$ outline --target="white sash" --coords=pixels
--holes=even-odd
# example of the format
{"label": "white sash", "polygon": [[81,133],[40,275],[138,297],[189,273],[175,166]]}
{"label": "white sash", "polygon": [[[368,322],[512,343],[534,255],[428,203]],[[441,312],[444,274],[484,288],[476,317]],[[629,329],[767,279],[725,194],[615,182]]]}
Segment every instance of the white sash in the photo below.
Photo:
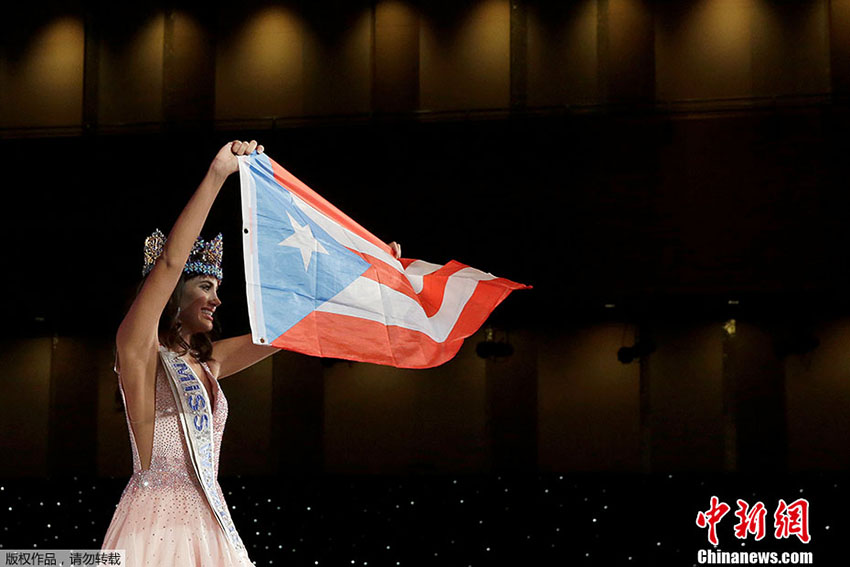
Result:
{"label": "white sash", "polygon": [[176,354],[160,345],[159,351],[179,411],[180,420],[192,464],[205,495],[219,523],[232,546],[241,554],[247,553],[230,516],[226,503],[220,498],[216,489],[216,478],[213,461],[214,438],[213,433],[212,407],[204,385],[197,377],[189,365]]}

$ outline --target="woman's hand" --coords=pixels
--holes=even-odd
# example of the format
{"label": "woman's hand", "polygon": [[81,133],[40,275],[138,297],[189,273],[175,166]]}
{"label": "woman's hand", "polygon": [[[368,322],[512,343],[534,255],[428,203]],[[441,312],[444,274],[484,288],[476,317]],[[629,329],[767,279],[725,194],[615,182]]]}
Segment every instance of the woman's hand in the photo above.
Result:
{"label": "woman's hand", "polygon": [[210,167],[211,171],[223,179],[227,177],[238,170],[238,161],[237,156],[248,155],[255,150],[259,153],[263,153],[264,147],[260,145],[254,140],[248,142],[236,140],[227,144],[221,148],[215,157]]}
{"label": "woman's hand", "polygon": [[394,241],[390,243],[389,244],[390,249],[391,248],[393,256],[397,259],[401,259],[401,248],[400,244]]}

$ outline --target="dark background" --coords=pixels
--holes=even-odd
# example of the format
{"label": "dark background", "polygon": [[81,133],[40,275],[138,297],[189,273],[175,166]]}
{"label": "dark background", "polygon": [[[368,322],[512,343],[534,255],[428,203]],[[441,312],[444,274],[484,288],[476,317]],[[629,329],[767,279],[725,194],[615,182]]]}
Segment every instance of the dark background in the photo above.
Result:
{"label": "dark background", "polygon": [[[233,408],[222,455],[223,486],[240,511],[234,519],[257,562],[368,561],[372,564],[487,564],[540,552],[551,562],[616,565],[691,564],[706,535],[691,522],[715,494],[733,506],[736,498],[764,501],[770,515],[779,499],[810,498],[812,545],[766,539],[742,549],[814,551],[815,564],[837,565],[847,494],[850,312],[846,222],[850,101],[850,1],[679,1],[600,0],[580,2],[266,2],[235,9],[223,3],[146,3],[130,8],[95,2],[17,5],[0,22],[0,165],[4,174],[0,224],[9,236],[3,279],[0,403],[3,548],[98,546],[131,466],[111,365],[112,336],[139,280],[143,239],[157,227],[167,232],[220,146],[233,138],[260,140],[273,158],[379,237],[402,242],[405,256],[441,263],[453,259],[535,287],[512,295],[487,322],[498,340],[512,343],[513,357],[483,360],[474,353],[486,332],[473,336],[455,362],[420,375],[284,354],[249,376],[224,384]],[[247,332],[241,260],[238,180],[230,178],[216,202],[203,234],[225,233],[222,325],[227,336]],[[655,348],[628,365],[617,362],[617,350],[640,341]],[[721,549],[737,549],[731,512],[721,525]],[[428,505],[399,513],[396,503],[416,500]],[[398,555],[381,553],[392,526],[394,542]],[[494,541],[502,544],[500,560],[483,550]],[[244,441],[259,422],[256,447]],[[254,517],[275,529],[251,530]],[[382,379],[401,386],[388,395]]]}

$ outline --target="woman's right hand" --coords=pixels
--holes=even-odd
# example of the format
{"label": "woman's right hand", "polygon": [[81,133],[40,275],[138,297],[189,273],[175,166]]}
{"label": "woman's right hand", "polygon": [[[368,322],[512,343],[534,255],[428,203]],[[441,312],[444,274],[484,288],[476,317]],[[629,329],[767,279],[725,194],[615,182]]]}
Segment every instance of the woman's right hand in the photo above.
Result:
{"label": "woman's right hand", "polygon": [[253,140],[249,142],[236,140],[225,145],[221,148],[213,160],[210,168],[212,172],[224,179],[234,172],[238,171],[238,161],[237,156],[248,155],[255,150],[259,153],[263,153],[264,147]]}

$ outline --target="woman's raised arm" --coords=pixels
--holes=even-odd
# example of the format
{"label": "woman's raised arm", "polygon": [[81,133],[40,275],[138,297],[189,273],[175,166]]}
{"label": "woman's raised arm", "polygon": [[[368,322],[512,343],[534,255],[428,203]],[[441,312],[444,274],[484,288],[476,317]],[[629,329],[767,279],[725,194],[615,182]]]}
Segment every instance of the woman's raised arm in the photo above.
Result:
{"label": "woman's raised arm", "polygon": [[160,256],[120,325],[115,338],[120,360],[146,358],[156,352],[158,320],[181,276],[184,266],[209,213],[211,207],[226,178],[238,169],[237,156],[251,154],[256,148],[260,153],[264,150],[256,141],[246,142],[234,141],[223,146],[213,160],[207,173],[174,224]]}

